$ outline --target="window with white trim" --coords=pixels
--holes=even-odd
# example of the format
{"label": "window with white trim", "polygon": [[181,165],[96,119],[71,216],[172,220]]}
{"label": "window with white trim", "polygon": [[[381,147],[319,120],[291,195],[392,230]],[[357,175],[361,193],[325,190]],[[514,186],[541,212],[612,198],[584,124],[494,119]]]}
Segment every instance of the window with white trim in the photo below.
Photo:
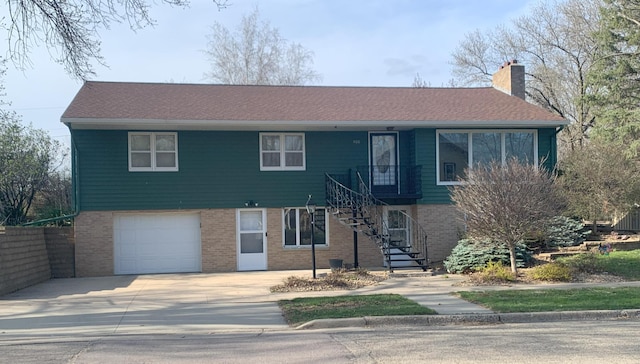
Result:
{"label": "window with white trim", "polygon": [[[283,243],[284,247],[298,247],[311,245],[311,217],[305,208],[285,208],[283,211]],[[326,219],[327,211],[323,208],[317,208],[315,213],[314,245],[328,245],[328,232],[326,224],[327,218]]]}
{"label": "window with white trim", "polygon": [[304,133],[260,133],[260,170],[264,171],[295,170],[305,170],[305,142]]}
{"label": "window with white trim", "polygon": [[516,158],[521,161],[538,165],[537,150],[537,130],[438,130],[436,134],[437,170],[437,185],[447,185],[460,184],[459,179],[464,179],[464,170],[479,164],[484,165],[494,161],[504,163],[511,158]]}
{"label": "window with white trim", "polygon": [[178,156],[177,133],[173,132],[130,132],[128,135],[128,147],[129,171],[178,171]]}

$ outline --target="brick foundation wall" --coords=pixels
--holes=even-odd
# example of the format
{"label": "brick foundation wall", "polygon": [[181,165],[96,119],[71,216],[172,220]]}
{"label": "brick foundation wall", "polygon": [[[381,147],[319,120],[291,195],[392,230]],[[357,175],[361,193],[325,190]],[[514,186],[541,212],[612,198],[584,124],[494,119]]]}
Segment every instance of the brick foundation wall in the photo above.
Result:
{"label": "brick foundation wall", "polygon": [[[282,209],[268,209],[267,213],[268,229],[268,270],[309,269],[312,267],[311,251],[310,247],[284,247],[282,221]],[[316,246],[316,268],[329,268],[329,259],[342,259],[343,263],[350,264],[354,263],[353,238],[353,230],[341,224],[330,215],[327,219],[329,234],[329,246]],[[364,268],[381,267],[383,262],[382,256],[376,245],[368,238],[362,234],[358,235],[358,256],[359,266]]]}
{"label": "brick foundation wall", "polygon": [[[113,212],[83,212],[75,220],[75,247],[76,277],[113,275]],[[236,209],[216,209],[212,210],[174,211],[178,213],[193,212],[200,213],[201,226],[202,272],[207,273],[237,271]],[[410,208],[413,215],[428,233],[428,249],[429,259],[434,263],[445,259],[457,243],[459,235],[463,228],[454,205],[415,205]],[[283,246],[282,209],[270,207],[267,211],[267,258],[269,270],[311,269],[311,253],[309,247],[291,248]],[[325,247],[316,247],[316,268],[329,268],[329,259],[341,259],[348,264],[353,264],[353,231],[330,216],[327,220],[329,229],[329,245]],[[383,266],[383,259],[377,246],[367,237],[360,233],[358,237],[358,251],[359,265],[364,268],[378,268]]]}
{"label": "brick foundation wall", "polygon": [[201,236],[202,258],[202,270],[204,273],[225,272],[233,272],[237,271],[236,210],[234,209],[216,209],[214,210],[203,210],[200,212],[201,218]]}
{"label": "brick foundation wall", "polygon": [[445,259],[458,242],[460,234],[464,228],[462,222],[461,217],[453,205],[419,205],[416,207],[417,213],[417,220],[425,229],[428,235],[428,256],[431,262],[439,262]]}
{"label": "brick foundation wall", "polygon": [[0,296],[50,279],[51,275],[43,228],[21,227],[8,227],[0,231]]}
{"label": "brick foundation wall", "polygon": [[[88,211],[80,214],[75,221],[75,252],[76,276],[81,277],[114,275],[113,220],[115,211]],[[211,209],[209,210],[188,210],[162,211],[166,213],[199,213],[201,221],[201,236],[202,272],[208,273],[237,271],[236,209]],[[287,248],[283,247],[282,208],[269,208],[266,215],[267,237],[267,270],[311,269],[311,253],[309,247],[295,248]],[[328,220],[329,230],[329,245],[325,247],[316,247],[316,263],[318,268],[329,268],[329,259],[340,259],[349,264],[353,264],[353,231],[329,216]],[[366,268],[382,267],[383,259],[377,246],[362,234],[358,236],[358,250],[359,266]],[[153,211],[127,211],[127,213],[153,213]]]}
{"label": "brick foundation wall", "polygon": [[75,251],[76,277],[106,276],[114,274],[113,213],[109,211],[89,211],[80,213],[75,219],[74,223],[75,227]]}

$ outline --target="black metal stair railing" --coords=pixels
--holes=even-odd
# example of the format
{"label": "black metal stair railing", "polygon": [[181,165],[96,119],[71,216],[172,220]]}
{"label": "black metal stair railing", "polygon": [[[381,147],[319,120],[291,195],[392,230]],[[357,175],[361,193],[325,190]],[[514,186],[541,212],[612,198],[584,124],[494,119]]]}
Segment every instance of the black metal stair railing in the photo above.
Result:
{"label": "black metal stair railing", "polygon": [[[371,193],[378,198],[400,198],[415,199],[422,198],[422,176],[421,172],[422,166],[418,165],[406,166],[396,166],[394,165],[384,166],[388,170],[384,173],[377,173],[375,168],[380,166],[360,166],[356,167],[356,172],[359,173],[363,180],[367,182],[367,186],[372,186],[373,190],[369,189]],[[377,186],[372,182],[376,182]]]}
{"label": "black metal stair railing", "polygon": [[[413,262],[424,270],[428,267],[427,235],[426,231],[412,216],[401,210],[397,210],[409,223],[410,239],[408,246],[401,246],[394,244],[395,242],[389,239],[386,249],[385,256],[389,267],[392,272],[393,269],[391,256],[393,257],[392,248],[400,252],[394,254],[404,256],[406,259],[396,259],[393,261],[406,261]],[[357,174],[360,192],[364,195],[368,196],[368,206],[375,206],[377,210],[381,210],[383,206],[389,206],[388,204],[374,197],[358,171]],[[388,226],[384,225],[385,231],[388,231]],[[386,223],[383,218],[383,223]]]}
{"label": "black metal stair railing", "polygon": [[[388,227],[383,215],[383,209],[387,204],[375,198],[370,192],[359,173],[355,173],[358,175],[360,192],[354,191],[330,175],[326,173],[326,194],[327,204],[335,218],[345,225],[349,226],[353,229],[362,233],[374,241],[380,248],[389,270],[393,271],[393,263],[400,260],[409,261],[413,265],[405,267],[419,267],[426,270],[428,264],[426,234],[423,228],[410,216],[402,211],[400,211],[410,223],[411,241],[410,246],[398,245],[390,238]],[[398,255],[405,258],[398,259]]]}
{"label": "black metal stair railing", "polygon": [[384,220],[378,208],[372,205],[372,197],[355,191],[338,181],[339,178],[326,174],[326,194],[327,204],[330,208],[332,215],[343,224],[367,236],[377,244],[389,264],[386,253],[389,249],[389,238]]}

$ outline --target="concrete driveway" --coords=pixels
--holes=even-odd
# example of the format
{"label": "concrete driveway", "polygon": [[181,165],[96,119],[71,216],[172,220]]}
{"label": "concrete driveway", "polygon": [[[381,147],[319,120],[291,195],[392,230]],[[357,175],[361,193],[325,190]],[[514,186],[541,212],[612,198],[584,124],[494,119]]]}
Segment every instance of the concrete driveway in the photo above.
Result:
{"label": "concrete driveway", "polygon": [[[462,289],[453,285],[464,279],[453,275],[391,278],[379,284],[351,291],[347,290],[307,292],[270,293],[269,287],[282,283],[285,278],[292,276],[311,277],[311,270],[243,272],[208,274],[173,274],[87,278],[55,279],[0,297],[0,340],[43,337],[55,337],[104,336],[122,334],[208,334],[218,330],[254,331],[290,329],[285,322],[277,305],[278,300],[300,297],[382,293],[394,293],[403,295],[444,315],[491,313],[489,310],[450,295],[450,292]],[[328,270],[319,270],[319,274],[327,274]]]}
{"label": "concrete driveway", "polygon": [[269,287],[281,283],[285,277],[293,275],[306,275],[301,271],[278,271],[211,274],[174,274],[63,279],[56,279],[24,289],[0,298],[0,339],[11,337],[57,336],[132,334],[195,333],[201,334],[220,329],[231,330],[247,330],[284,329],[288,328],[276,303],[278,298],[270,294]]}

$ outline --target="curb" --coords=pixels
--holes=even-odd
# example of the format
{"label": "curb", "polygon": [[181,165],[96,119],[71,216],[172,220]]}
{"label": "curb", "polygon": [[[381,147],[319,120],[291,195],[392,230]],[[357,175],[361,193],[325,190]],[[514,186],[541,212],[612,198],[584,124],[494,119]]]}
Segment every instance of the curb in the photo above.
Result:
{"label": "curb", "polygon": [[574,321],[615,320],[619,319],[640,320],[640,308],[630,310],[573,311],[518,313],[486,314],[440,315],[405,316],[370,316],[355,318],[333,319],[320,319],[311,321],[298,326],[294,329],[299,330],[342,328],[352,327],[357,328],[389,326],[434,326],[457,325],[476,325],[518,323],[526,323]]}

